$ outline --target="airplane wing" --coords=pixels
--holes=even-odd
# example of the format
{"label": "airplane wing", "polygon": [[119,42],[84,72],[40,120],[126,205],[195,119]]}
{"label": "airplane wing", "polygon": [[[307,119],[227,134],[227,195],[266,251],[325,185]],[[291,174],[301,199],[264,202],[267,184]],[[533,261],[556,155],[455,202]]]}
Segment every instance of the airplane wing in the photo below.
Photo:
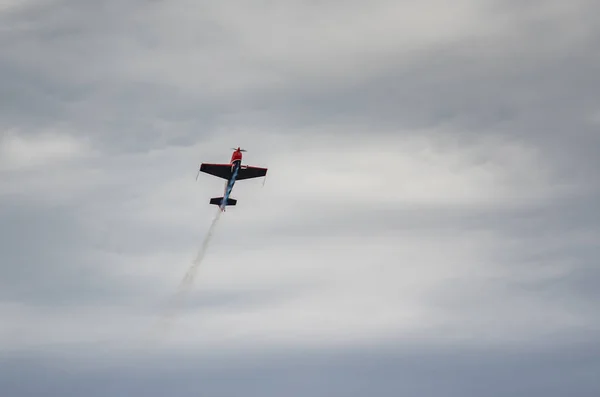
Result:
{"label": "airplane wing", "polygon": [[200,167],[200,171],[224,179],[229,180],[232,174],[231,169],[231,164],[220,164],[202,163]]}
{"label": "airplane wing", "polygon": [[267,168],[265,168],[249,166],[242,165],[240,169],[236,178],[237,180],[241,180],[254,178],[261,177],[265,176],[267,173]]}

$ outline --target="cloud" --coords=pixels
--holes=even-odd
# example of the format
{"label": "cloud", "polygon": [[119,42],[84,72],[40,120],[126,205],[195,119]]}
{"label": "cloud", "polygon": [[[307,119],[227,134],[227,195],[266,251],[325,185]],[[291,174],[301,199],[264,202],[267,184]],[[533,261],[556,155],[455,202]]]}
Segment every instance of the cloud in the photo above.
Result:
{"label": "cloud", "polygon": [[[374,392],[382,396],[396,396],[398,391],[436,396],[475,396],[483,393],[495,397],[520,394],[541,394],[552,397],[568,394],[579,397],[591,396],[598,392],[599,385],[594,373],[598,369],[596,345],[578,343],[567,346],[555,346],[546,351],[532,348],[519,352],[510,349],[468,348],[437,349],[430,345],[426,347],[420,344],[398,345],[392,348],[377,346],[356,347],[352,349],[288,350],[281,352],[251,350],[232,352],[207,353],[200,358],[182,352],[158,356],[143,363],[126,358],[106,367],[103,363],[90,367],[89,362],[76,355],[62,360],[49,353],[41,360],[33,360],[29,355],[17,361],[3,361],[0,382],[3,388],[17,394],[30,395],[54,393],[58,395],[86,393],[91,396],[111,394],[132,393],[154,396],[175,393],[180,396],[191,396],[200,393],[215,395],[238,394],[267,395],[285,392],[292,396],[311,395],[361,395]],[[105,354],[100,354],[97,361],[107,358]],[[32,383],[25,379],[39,379]]]}
{"label": "cloud", "polygon": [[[187,371],[203,357],[229,355],[221,361],[201,361],[215,393],[234,384],[216,367],[254,383],[258,393],[300,390],[302,381],[346,395],[372,390],[380,382],[392,396],[405,389],[427,394],[481,395],[482,389],[499,395],[569,393],[582,396],[598,388],[591,374],[599,363],[593,350],[581,353],[599,327],[595,292],[598,227],[597,126],[598,6],[592,1],[458,2],[450,6],[441,2],[291,2],[268,6],[259,2],[76,2],[66,0],[29,3],[1,11],[0,85],[6,88],[0,108],[0,291],[1,335],[8,366],[36,375],[49,355],[75,375],[56,375],[51,386],[64,391],[73,381],[89,392],[110,379],[134,390],[153,387],[176,394],[198,387],[198,374]],[[226,162],[232,146],[249,148],[245,162],[270,168],[267,181],[241,181],[232,192],[239,204],[224,215],[190,297],[167,340],[158,345],[140,346],[192,260],[215,210],[207,201],[222,192],[223,181],[203,174],[194,182],[198,162]],[[373,353],[373,367],[361,366],[368,352],[357,347],[379,345],[386,351],[403,344],[414,344],[393,354]],[[125,354],[140,367],[124,374],[112,370]],[[304,361],[294,351],[346,352],[343,360],[315,353]],[[157,364],[182,370],[161,383]],[[12,383],[5,389],[26,392],[25,385]],[[64,361],[75,355],[81,360],[75,365]]]}
{"label": "cloud", "polygon": [[89,149],[85,143],[68,135],[58,133],[50,132],[39,134],[34,137],[12,131],[6,131],[2,136],[0,143],[0,157],[2,161],[0,164],[0,170],[20,169],[34,167],[41,168],[46,167],[57,161],[65,160],[69,160],[86,154]]}

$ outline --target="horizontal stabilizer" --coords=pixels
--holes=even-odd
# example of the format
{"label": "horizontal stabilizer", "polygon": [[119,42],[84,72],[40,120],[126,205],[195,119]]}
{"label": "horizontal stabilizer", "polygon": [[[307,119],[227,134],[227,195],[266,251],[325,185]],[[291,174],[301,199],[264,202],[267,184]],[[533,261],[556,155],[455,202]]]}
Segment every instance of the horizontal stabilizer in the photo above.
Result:
{"label": "horizontal stabilizer", "polygon": [[[223,199],[223,197],[216,197],[210,199],[210,204],[214,205],[218,205],[220,206]],[[226,205],[229,206],[234,206],[237,204],[237,200],[232,198],[229,198],[227,201]]]}

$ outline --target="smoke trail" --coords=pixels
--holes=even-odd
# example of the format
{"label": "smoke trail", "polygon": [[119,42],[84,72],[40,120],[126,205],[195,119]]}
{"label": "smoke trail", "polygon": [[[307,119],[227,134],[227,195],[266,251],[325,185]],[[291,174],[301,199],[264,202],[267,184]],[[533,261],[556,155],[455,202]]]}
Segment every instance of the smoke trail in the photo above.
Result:
{"label": "smoke trail", "polygon": [[173,318],[181,304],[183,299],[191,287],[196,276],[197,270],[203,259],[207,250],[210,241],[222,213],[222,212],[219,208],[210,226],[197,255],[197,256],[192,263],[181,282],[175,295],[172,299],[168,310],[162,318],[161,324],[162,323],[160,335],[164,336],[168,330]]}
{"label": "smoke trail", "polygon": [[196,258],[192,263],[180,285],[179,291],[186,292],[192,284],[196,274],[197,270],[203,259],[206,252],[207,248],[222,212],[220,209],[218,209],[205,238]]}

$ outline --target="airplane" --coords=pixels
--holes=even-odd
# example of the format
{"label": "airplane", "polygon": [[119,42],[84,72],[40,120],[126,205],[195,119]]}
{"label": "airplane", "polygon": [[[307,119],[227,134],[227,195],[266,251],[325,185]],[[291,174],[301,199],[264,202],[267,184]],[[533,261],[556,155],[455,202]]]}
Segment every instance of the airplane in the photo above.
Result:
{"label": "airplane", "polygon": [[236,206],[237,200],[229,196],[236,181],[266,176],[268,168],[254,167],[255,166],[242,165],[242,153],[247,151],[239,147],[231,149],[234,150],[229,164],[224,164],[202,163],[198,171],[197,180],[200,171],[226,180],[224,193],[224,197],[215,197],[210,199],[209,203],[212,205],[218,205],[223,213],[227,206]]}

